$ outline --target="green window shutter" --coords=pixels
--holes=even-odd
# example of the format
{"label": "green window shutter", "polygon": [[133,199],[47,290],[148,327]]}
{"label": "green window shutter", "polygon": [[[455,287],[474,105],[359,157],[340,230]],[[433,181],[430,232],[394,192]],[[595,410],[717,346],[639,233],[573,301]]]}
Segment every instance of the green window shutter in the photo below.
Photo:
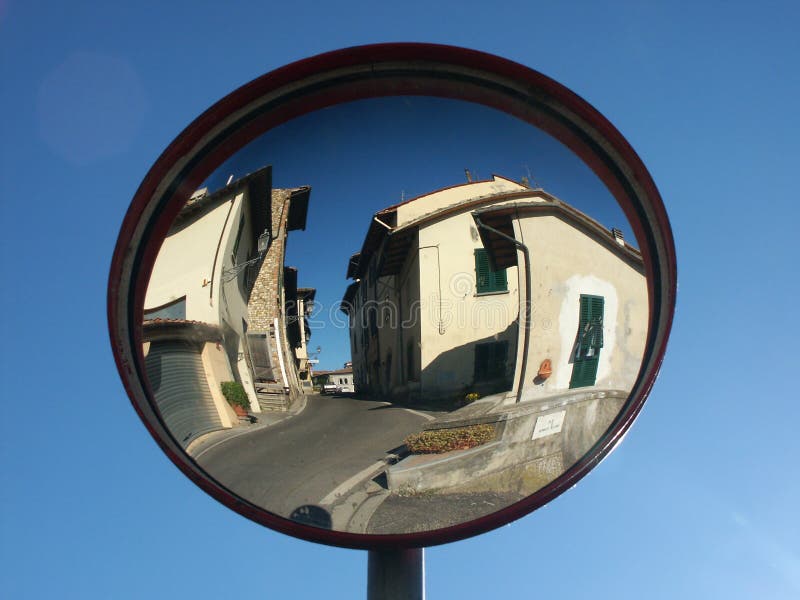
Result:
{"label": "green window shutter", "polygon": [[474,381],[477,382],[489,381],[505,377],[508,358],[508,342],[506,341],[476,344],[475,348]]}
{"label": "green window shutter", "polygon": [[507,291],[507,280],[506,269],[491,271],[487,250],[483,249],[475,249],[476,293],[483,293]]}
{"label": "green window shutter", "polygon": [[476,290],[479,293],[487,291],[489,287],[489,275],[490,271],[489,266],[488,256],[485,250],[479,249],[475,249]]}
{"label": "green window shutter", "polygon": [[497,271],[491,271],[490,275],[492,282],[492,286],[494,291],[507,291],[507,284],[506,269],[502,269]]}
{"label": "green window shutter", "polygon": [[603,347],[603,332],[604,310],[604,298],[600,296],[587,296],[587,302],[590,308],[589,311],[590,312],[589,319],[590,331],[587,342],[592,347],[599,353],[599,349]]}
{"label": "green window shutter", "polygon": [[569,386],[571,388],[591,386],[595,384],[600,352],[603,342],[604,298],[600,296],[582,295],[580,297],[579,321],[572,375]]}
{"label": "green window shutter", "polygon": [[591,358],[576,359],[573,365],[573,369],[569,387],[574,388],[585,387],[594,385],[596,381],[596,377],[599,360],[599,356],[597,355]]}

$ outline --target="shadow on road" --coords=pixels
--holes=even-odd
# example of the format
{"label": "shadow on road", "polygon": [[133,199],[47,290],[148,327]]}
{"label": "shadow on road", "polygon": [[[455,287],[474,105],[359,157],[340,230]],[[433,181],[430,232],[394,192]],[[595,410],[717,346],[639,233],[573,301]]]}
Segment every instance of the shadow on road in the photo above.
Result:
{"label": "shadow on road", "polygon": [[449,413],[464,407],[465,403],[459,399],[441,400],[433,401],[400,399],[388,398],[380,396],[357,393],[353,394],[348,394],[336,395],[339,397],[345,397],[360,401],[379,402],[389,402],[389,405],[380,406],[369,410],[376,410],[386,408],[398,408],[411,409],[421,411],[439,413]]}

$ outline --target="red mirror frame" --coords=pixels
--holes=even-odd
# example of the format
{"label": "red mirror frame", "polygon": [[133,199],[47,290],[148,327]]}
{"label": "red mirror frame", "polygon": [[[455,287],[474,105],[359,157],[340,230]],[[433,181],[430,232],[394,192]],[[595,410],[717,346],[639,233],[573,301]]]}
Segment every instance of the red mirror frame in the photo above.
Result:
{"label": "red mirror frame", "polygon": [[[496,56],[457,47],[412,43],[361,46],[335,51],[298,61],[255,79],[216,103],[187,127],[158,158],[137,190],[122,224],[111,264],[108,291],[108,314],[110,338],[118,370],[134,408],[163,451],[198,486],[232,510],[264,526],[305,540],[344,547],[370,549],[424,547],[455,541],[489,531],[532,512],[575,485],[619,443],[641,409],[655,381],[665,352],[675,307],[677,283],[676,257],[671,229],[662,200],[646,167],[619,131],[586,101],[555,81],[527,67]],[[397,95],[433,96],[476,102],[508,113],[545,131],[570,148],[601,178],[623,209],[640,246],[646,270],[650,309],[646,347],[639,375],[626,404],[591,450],[551,483],[525,499],[489,515],[443,529],[406,534],[372,535],[325,530],[287,520],[241,499],[213,479],[188,457],[170,434],[149,399],[144,380],[141,330],[135,325],[141,322],[146,285],[160,245],[149,242],[162,239],[183,203],[212,172],[239,149],[268,130],[294,118],[325,107],[356,100]]]}

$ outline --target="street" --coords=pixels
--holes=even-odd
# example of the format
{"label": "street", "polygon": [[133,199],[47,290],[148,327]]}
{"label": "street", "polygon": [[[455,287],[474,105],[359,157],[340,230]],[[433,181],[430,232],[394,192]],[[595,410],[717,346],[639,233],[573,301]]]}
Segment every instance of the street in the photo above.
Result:
{"label": "street", "polygon": [[379,471],[388,452],[401,445],[405,436],[420,430],[432,418],[424,413],[393,406],[386,403],[349,397],[311,395],[307,397],[307,406],[300,414],[279,423],[228,439],[208,449],[198,456],[197,461],[209,474],[239,496],[280,516],[288,517],[301,506],[310,505],[332,504],[335,497]]}

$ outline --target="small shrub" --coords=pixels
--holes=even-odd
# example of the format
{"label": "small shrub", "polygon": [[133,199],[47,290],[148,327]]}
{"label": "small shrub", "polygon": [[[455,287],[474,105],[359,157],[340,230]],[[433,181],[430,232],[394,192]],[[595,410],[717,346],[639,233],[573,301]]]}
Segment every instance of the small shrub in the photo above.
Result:
{"label": "small shrub", "polygon": [[243,387],[239,382],[232,381],[221,382],[221,389],[223,394],[230,405],[238,405],[246,409],[249,408],[249,401],[246,393]]}
{"label": "small shrub", "polygon": [[468,393],[465,397],[465,402],[467,403],[471,403],[479,399],[480,395],[479,394],[475,392],[470,392],[472,393]]}
{"label": "small shrub", "polygon": [[472,448],[486,443],[493,440],[495,436],[495,429],[493,425],[487,424],[480,424],[463,427],[431,430],[411,435],[405,438],[404,442],[409,451],[414,454],[432,454]]}

